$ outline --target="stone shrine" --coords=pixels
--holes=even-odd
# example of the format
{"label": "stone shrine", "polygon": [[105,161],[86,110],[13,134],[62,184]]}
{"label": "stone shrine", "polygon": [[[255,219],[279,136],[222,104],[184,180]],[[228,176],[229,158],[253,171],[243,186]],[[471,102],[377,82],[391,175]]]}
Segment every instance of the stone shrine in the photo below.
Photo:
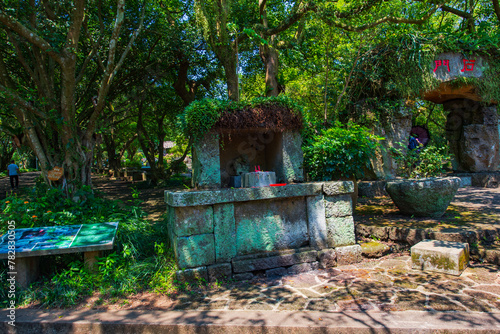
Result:
{"label": "stone shrine", "polygon": [[[193,145],[192,151],[193,159],[192,183],[196,189],[174,192],[166,190],[165,199],[167,204],[169,241],[174,251],[178,268],[178,278],[182,280],[203,279],[211,281],[223,278],[248,279],[256,275],[270,276],[301,272],[343,264],[361,261],[361,247],[356,244],[350,194],[354,191],[353,183],[348,181],[304,183],[300,128],[296,126],[282,127],[278,121],[272,121],[260,126],[249,119],[244,122],[240,119],[235,124],[245,124],[246,128],[236,127],[216,127]],[[274,173],[277,184],[257,187],[235,187],[234,178],[250,173],[257,175],[261,172]],[[270,113],[265,118],[272,119],[277,110],[263,108],[259,113]],[[291,111],[281,110],[285,114]]]}

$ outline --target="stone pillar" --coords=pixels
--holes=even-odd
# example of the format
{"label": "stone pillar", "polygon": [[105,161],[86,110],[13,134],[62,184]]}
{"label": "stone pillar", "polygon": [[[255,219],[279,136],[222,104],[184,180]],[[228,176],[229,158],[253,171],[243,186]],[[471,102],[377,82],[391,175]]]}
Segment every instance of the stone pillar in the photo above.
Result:
{"label": "stone pillar", "polygon": [[26,288],[29,287],[30,283],[34,281],[38,278],[39,274],[39,257],[35,256],[36,257],[20,257],[22,258],[17,257],[15,261],[15,271],[17,272],[16,279],[16,284],[22,288]]}
{"label": "stone pillar", "polygon": [[192,151],[193,162],[192,163],[192,185],[197,188],[202,189],[212,189],[221,187],[221,182],[219,140],[219,135],[215,133],[208,133],[200,140],[193,144]]}
{"label": "stone pillar", "polygon": [[102,256],[100,251],[92,251],[88,252],[84,252],[84,264],[89,271],[92,272],[97,272],[98,270],[98,258]]}
{"label": "stone pillar", "polygon": [[282,137],[281,149],[277,158],[276,175],[277,182],[289,183],[294,182],[304,182],[303,165],[303,153],[301,148],[302,140],[300,133],[297,131],[284,131]]}

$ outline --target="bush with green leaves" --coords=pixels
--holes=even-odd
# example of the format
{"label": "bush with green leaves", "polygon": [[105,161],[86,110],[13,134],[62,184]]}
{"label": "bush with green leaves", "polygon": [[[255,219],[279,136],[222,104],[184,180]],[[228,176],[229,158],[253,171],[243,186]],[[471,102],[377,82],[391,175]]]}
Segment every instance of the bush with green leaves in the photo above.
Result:
{"label": "bush with green leaves", "polygon": [[362,177],[366,169],[370,167],[370,160],[379,144],[379,140],[384,139],[370,133],[369,129],[353,123],[349,123],[346,127],[337,122],[334,127],[321,130],[316,134],[314,134],[304,142],[304,162],[308,175],[315,181],[327,181],[342,178],[349,178],[354,176],[358,178]]}
{"label": "bush with green leaves", "polygon": [[407,178],[417,178],[438,177],[445,173],[444,166],[450,163],[451,157],[447,152],[446,148],[442,147],[441,148],[430,145],[426,147],[420,146],[419,148],[411,150],[406,149],[405,145],[401,144],[399,148],[391,148],[390,150],[398,166],[397,174],[402,177]]}

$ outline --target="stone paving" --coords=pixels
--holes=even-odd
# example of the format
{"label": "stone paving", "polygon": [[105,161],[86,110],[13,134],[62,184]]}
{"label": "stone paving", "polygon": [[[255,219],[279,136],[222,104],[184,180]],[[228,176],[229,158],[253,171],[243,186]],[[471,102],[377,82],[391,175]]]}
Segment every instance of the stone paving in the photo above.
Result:
{"label": "stone paving", "polygon": [[173,310],[196,310],[200,311],[215,310],[278,311],[320,311],[333,312],[356,311],[466,311],[500,313],[500,275],[498,266],[476,263],[469,266],[459,277],[430,272],[412,270],[410,255],[390,255],[382,259],[370,260],[354,265],[336,267],[328,270],[321,270],[284,277],[255,279],[251,281],[230,283],[208,290],[201,289],[182,292],[171,297],[175,299]]}

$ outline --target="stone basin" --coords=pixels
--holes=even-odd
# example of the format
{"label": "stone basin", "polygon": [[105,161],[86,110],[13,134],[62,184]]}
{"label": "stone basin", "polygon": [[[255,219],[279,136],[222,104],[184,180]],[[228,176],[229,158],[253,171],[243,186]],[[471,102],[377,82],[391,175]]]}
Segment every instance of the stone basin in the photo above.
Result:
{"label": "stone basin", "polygon": [[388,181],[386,185],[386,189],[394,203],[403,214],[416,216],[437,218],[443,215],[454,197],[461,183],[460,177],[445,177],[443,178],[404,179]]}

